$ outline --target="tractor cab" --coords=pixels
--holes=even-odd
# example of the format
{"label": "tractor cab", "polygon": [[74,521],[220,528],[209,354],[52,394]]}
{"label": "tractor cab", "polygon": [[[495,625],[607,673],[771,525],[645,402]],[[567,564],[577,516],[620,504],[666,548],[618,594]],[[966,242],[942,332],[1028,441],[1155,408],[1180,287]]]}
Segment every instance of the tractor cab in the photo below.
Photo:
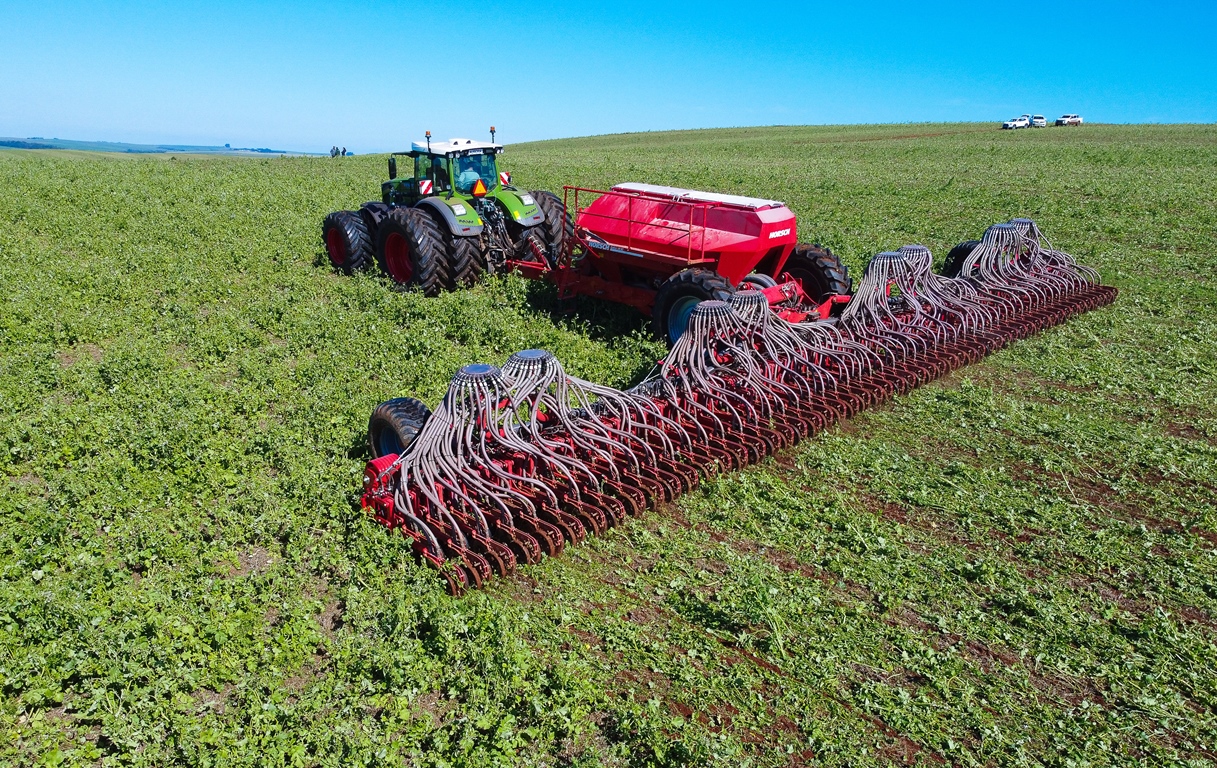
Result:
{"label": "tractor cab", "polygon": [[[413,205],[423,198],[431,196],[444,196],[450,198],[456,195],[469,198],[498,197],[495,193],[509,182],[511,176],[499,173],[495,156],[503,151],[503,145],[454,137],[447,142],[413,142],[409,152],[392,153],[389,165],[390,179],[382,185],[382,197],[387,205]],[[408,157],[414,161],[413,178],[398,178],[396,157]]]}

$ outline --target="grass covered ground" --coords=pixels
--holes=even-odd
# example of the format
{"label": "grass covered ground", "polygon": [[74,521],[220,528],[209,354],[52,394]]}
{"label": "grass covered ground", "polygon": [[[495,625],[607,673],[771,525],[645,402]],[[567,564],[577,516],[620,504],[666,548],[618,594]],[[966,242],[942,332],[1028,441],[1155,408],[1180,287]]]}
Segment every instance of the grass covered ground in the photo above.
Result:
{"label": "grass covered ground", "polygon": [[563,316],[546,287],[511,278],[433,300],[393,291],[382,277],[333,275],[319,247],[321,217],[375,196],[385,160],[141,158],[0,151],[0,762],[15,765],[639,766],[714,765],[1211,765],[1217,754],[1217,127],[1104,127],[1001,132],[984,125],[773,128],[616,136],[510,146],[503,165],[527,188],[636,180],[782,198],[797,212],[802,238],[828,244],[858,270],[874,252],[921,241],[938,254],[996,221],[1024,214],[1122,291],[1118,303],[1035,337],[584,545],[460,599],[357,508],[367,414],[378,401],[405,393],[436,403],[456,367],[536,346],[552,349],[577,375],[625,387],[663,353],[631,311],[589,301]]}

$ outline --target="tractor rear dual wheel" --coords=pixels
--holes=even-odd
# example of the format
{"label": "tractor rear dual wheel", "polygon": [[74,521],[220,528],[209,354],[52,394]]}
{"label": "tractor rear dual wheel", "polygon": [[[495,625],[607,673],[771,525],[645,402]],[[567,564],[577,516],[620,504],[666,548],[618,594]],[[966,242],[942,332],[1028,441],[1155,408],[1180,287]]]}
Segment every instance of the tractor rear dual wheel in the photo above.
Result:
{"label": "tractor rear dual wheel", "polygon": [[672,345],[678,340],[685,330],[694,308],[703,301],[712,300],[727,301],[734,291],[730,282],[716,272],[703,269],[686,269],[668,278],[660,287],[656,294],[652,315],[652,324],[655,334]]}
{"label": "tractor rear dual wheel", "polygon": [[330,214],[324,219],[322,227],[323,242],[332,265],[348,274],[364,269],[372,259],[372,242],[366,222],[359,212],[349,211],[338,211]]}
{"label": "tractor rear dual wheel", "polygon": [[449,236],[448,249],[449,270],[455,287],[467,287],[477,284],[487,271],[487,263],[478,238],[474,237],[461,237]]}
{"label": "tractor rear dual wheel", "polygon": [[420,209],[396,208],[390,211],[381,222],[377,232],[375,254],[382,269],[398,284],[404,287],[418,287],[427,296],[434,296],[453,287],[448,254],[443,233],[433,219]]}
{"label": "tractor rear dual wheel", "polygon": [[452,288],[468,287],[478,283],[487,270],[487,263],[478,237],[464,237],[453,235],[448,225],[434,208],[427,207],[418,209],[429,216],[435,227],[437,235],[444,248],[447,264],[447,272]]}
{"label": "tractor rear dual wheel", "polygon": [[380,224],[387,216],[391,209],[389,205],[376,201],[371,201],[363,204],[360,208],[359,212],[363,219],[369,234],[369,242],[374,245],[376,241],[376,237]]}
{"label": "tractor rear dual wheel", "polygon": [[782,269],[792,277],[800,280],[804,291],[817,305],[834,295],[848,295],[852,287],[852,281],[849,277],[848,270],[831,250],[818,244],[797,244]]}

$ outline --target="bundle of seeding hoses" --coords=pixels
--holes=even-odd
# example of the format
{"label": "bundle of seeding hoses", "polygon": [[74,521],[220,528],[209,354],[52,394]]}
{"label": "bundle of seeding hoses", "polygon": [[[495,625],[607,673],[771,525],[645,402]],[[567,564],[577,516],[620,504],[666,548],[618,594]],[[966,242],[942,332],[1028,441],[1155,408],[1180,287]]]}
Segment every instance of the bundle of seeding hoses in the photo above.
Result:
{"label": "bundle of seeding hoses", "polygon": [[1051,246],[1030,219],[1017,219],[990,227],[965,257],[958,278],[933,274],[931,252],[916,244],[874,256],[838,321],[791,323],[772,310],[762,291],[741,289],[727,301],[704,301],[693,310],[686,330],[650,376],[632,390],[616,390],[571,376],[549,351],[529,350],[512,355],[502,366],[468,365],[454,376],[446,395],[402,454],[378,458],[369,464],[364,501],[379,521],[411,538],[416,551],[444,574],[453,593],[540,558],[692,488],[708,475],[754,462],[876,402],[940,376],[1039,329],[1114,300],[1115,290],[1098,285],[1098,274]]}

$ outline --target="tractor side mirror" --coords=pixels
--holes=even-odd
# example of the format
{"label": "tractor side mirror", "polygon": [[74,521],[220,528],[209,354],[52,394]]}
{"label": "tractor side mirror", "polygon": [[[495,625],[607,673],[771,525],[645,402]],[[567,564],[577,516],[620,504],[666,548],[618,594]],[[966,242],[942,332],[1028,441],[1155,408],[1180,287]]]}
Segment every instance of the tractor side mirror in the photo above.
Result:
{"label": "tractor side mirror", "polygon": [[388,171],[390,180],[397,178],[397,169],[395,156],[388,159]]}

